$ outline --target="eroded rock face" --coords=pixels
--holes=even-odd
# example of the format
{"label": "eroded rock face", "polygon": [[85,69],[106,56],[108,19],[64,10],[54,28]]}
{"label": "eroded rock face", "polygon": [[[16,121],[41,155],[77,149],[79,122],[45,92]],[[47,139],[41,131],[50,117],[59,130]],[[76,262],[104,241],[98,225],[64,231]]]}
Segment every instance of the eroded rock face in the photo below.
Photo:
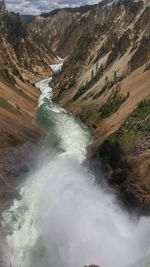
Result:
{"label": "eroded rock face", "polygon": [[[63,51],[64,44],[66,44],[65,52],[70,51],[62,72],[59,77],[56,75],[53,80],[53,86],[56,100],[67,109],[75,114],[88,126],[94,125],[91,130],[96,142],[91,146],[92,153],[98,150],[101,144],[120,128],[121,124],[125,121],[129,114],[132,114],[142,99],[149,99],[149,86],[150,70],[149,66],[150,58],[150,36],[149,30],[150,26],[150,2],[140,0],[138,1],[102,1],[98,6],[81,16],[75,24],[68,26],[67,33],[59,44],[58,51]],[[105,172],[111,186],[114,186],[126,195],[129,207],[132,202],[135,207],[139,206],[149,208],[150,204],[150,191],[149,176],[148,172],[150,155],[148,138],[149,132],[140,134],[141,129],[148,129],[149,125],[149,115],[143,118],[143,112],[138,122],[133,117],[133,122],[129,129],[125,129],[125,135],[122,139],[123,146],[128,147],[135,140],[132,151],[126,151],[116,140],[115,144],[105,147],[105,159],[108,158],[111,165],[107,164]],[[128,96],[118,109],[112,112],[113,104],[117,102],[123,96]],[[100,112],[102,106],[108,116],[102,117]],[[115,98],[115,92],[119,90],[119,97]],[[135,131],[131,128],[135,126],[139,127]],[[111,102],[111,97],[116,100]],[[145,109],[149,110],[148,105]]]}
{"label": "eroded rock face", "polygon": [[[115,140],[115,133],[111,138],[106,140],[99,148],[96,153],[99,160],[102,164],[103,169],[103,173],[108,182],[109,185],[118,189],[121,193],[121,197],[127,207],[135,210],[141,213],[150,213],[150,186],[149,182],[150,156],[150,143],[149,137],[139,133],[139,137],[135,138],[135,143],[132,143],[130,148],[127,149],[122,141],[123,139],[119,138]],[[124,140],[128,135],[127,133],[124,135]],[[97,172],[97,179],[99,177]]]}
{"label": "eroded rock face", "polygon": [[59,43],[66,33],[66,31],[68,27],[76,22],[80,16],[80,14],[76,13],[71,13],[64,10],[59,10],[58,13],[50,15],[46,17],[40,16],[36,17],[28,26],[28,30],[32,36],[38,39],[40,39],[43,44],[55,51],[57,48]]}
{"label": "eroded rock face", "polygon": [[0,217],[1,215],[3,210],[8,208],[12,203],[13,200],[19,197],[19,185],[24,182],[25,177],[26,178],[30,171],[34,169],[34,165],[37,157],[37,151],[40,150],[40,144],[38,144],[40,140],[41,139],[37,139],[33,141],[35,142],[28,141],[24,144],[13,147],[8,147],[4,149],[0,149],[0,171],[1,169],[0,176]]}
{"label": "eroded rock face", "polygon": [[[92,10],[84,14],[78,18],[78,21],[73,22],[67,29],[63,37],[60,41],[58,46],[57,51],[68,56],[63,72],[59,78],[59,81],[54,79],[55,89],[56,93],[62,101],[65,97],[65,102],[70,102],[70,107],[72,104],[72,98],[82,85],[91,79],[91,74],[95,72],[102,64],[103,68],[103,73],[100,75],[99,80],[96,84],[102,87],[104,86],[104,81],[105,77],[110,77],[113,72],[118,71],[118,73],[126,75],[137,69],[146,63],[150,59],[150,55],[148,49],[149,37],[149,28],[150,6],[146,6],[143,1],[115,1],[104,1]],[[91,90],[86,90],[76,99],[78,103],[82,98],[83,105],[85,106],[88,99],[92,101],[98,98],[93,98],[94,94]],[[68,86],[68,79],[69,77],[72,85]],[[142,57],[139,51],[144,51]]]}
{"label": "eroded rock face", "polygon": [[41,139],[44,137],[42,132],[34,125],[33,121],[36,105],[37,107],[37,100],[39,96],[39,92],[31,86],[24,83],[18,79],[18,84],[10,84],[5,81],[5,84],[0,80],[0,211],[7,207],[16,196],[19,183],[22,181],[21,179],[26,176],[31,168],[37,153],[35,152]]}
{"label": "eroded rock face", "polygon": [[[60,10],[46,16],[38,16],[26,25],[18,15],[3,12],[0,22],[0,87],[1,107],[3,112],[9,112],[6,129],[8,129],[13,112],[13,121],[16,126],[16,117],[21,130],[21,140],[25,140],[22,126],[21,119],[29,121],[33,118],[33,113],[36,106],[36,100],[39,94],[35,94],[33,99],[32,90],[28,88],[29,84],[46,77],[51,76],[49,64],[57,62],[55,52],[63,57],[67,57],[62,73],[54,76],[53,85],[58,102],[63,106],[81,118],[86,125],[90,128],[95,139],[94,148],[95,150],[113,133],[118,130],[121,124],[136,107],[141,100],[149,97],[149,86],[150,68],[145,69],[145,65],[149,66],[150,56],[149,48],[150,40],[149,36],[150,14],[150,2],[145,0],[133,1],[118,1],[106,0],[83,12],[80,10],[72,12],[64,10]],[[113,184],[117,183],[125,185],[124,171],[122,174],[122,165],[115,166],[113,175],[111,172],[110,183]],[[8,144],[18,144],[20,140],[16,138],[16,131],[12,138],[12,131],[3,140]],[[142,147],[136,149],[137,162],[139,163]],[[10,20],[14,30],[15,38],[12,38],[11,30],[8,26]],[[100,109],[102,105],[107,117],[101,117]],[[5,3],[1,2],[1,10],[5,10]],[[137,172],[132,172],[135,184]],[[114,158],[119,159],[119,154],[113,153]],[[147,203],[149,199],[146,192],[145,202]],[[28,127],[34,131],[30,123]],[[117,103],[118,109],[114,108]],[[141,178],[143,171],[140,171]],[[121,100],[125,97],[125,101]],[[144,152],[148,150],[144,148]],[[133,164],[133,156],[131,160]],[[28,83],[27,87],[24,85]]]}
{"label": "eroded rock face", "polygon": [[3,12],[1,15],[0,24],[0,40],[1,44],[0,51],[1,60],[0,65],[0,77],[1,73],[4,69],[14,76],[14,72],[19,77],[25,81],[33,83],[39,78],[40,79],[47,77],[51,75],[51,71],[49,65],[56,62],[55,55],[52,50],[46,47],[46,44],[41,43],[39,39],[34,39],[34,38],[27,29],[27,25],[18,14],[11,13],[7,12]]}

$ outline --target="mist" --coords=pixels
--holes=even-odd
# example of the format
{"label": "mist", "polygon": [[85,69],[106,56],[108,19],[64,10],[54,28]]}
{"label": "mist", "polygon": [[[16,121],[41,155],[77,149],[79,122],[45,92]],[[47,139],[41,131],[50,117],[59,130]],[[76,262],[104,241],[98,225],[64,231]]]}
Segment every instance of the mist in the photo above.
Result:
{"label": "mist", "polygon": [[45,128],[48,134],[48,141],[46,153],[39,156],[36,170],[30,174],[22,185],[20,191],[20,198],[14,201],[12,207],[3,214],[3,228],[6,234],[7,252],[7,266],[16,267],[78,267],[82,267],[86,265],[96,264],[102,267],[145,267],[150,265],[150,226],[150,221],[149,217],[134,218],[130,217],[128,213],[121,208],[113,192],[103,183],[98,185],[95,181],[95,178],[89,170],[83,163],[86,158],[86,148],[91,142],[91,137],[87,128],[77,119],[63,109],[54,104],[52,100],[52,89],[48,87],[50,79],[39,82],[38,85],[42,92],[38,106],[36,119],[38,124]]}
{"label": "mist", "polygon": [[9,246],[9,259],[13,267],[21,266],[22,267],[41,267],[56,266],[73,267],[94,264],[106,267],[117,266],[115,267],[133,266],[148,255],[150,247],[150,242],[149,238],[150,234],[150,221],[148,217],[142,217],[139,219],[133,219],[124,211],[120,208],[115,196],[107,187],[103,188],[99,185],[95,184],[95,179],[88,169],[80,164],[78,160],[62,155],[51,157],[50,161],[38,169],[38,171],[30,176],[21,190],[21,200],[15,201],[13,206],[5,216],[5,228],[11,227],[7,239]]}

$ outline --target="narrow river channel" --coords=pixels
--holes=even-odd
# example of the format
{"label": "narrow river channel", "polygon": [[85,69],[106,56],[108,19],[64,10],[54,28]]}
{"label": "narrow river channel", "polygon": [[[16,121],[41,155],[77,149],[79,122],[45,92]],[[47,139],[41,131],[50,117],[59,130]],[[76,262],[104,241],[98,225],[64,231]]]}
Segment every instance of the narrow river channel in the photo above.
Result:
{"label": "narrow river channel", "polygon": [[[54,103],[53,102],[53,90],[49,87],[52,77],[37,83],[36,85],[41,91],[41,95],[39,99],[36,117],[37,123],[47,131],[49,143],[48,146],[49,151],[47,159],[27,178],[20,191],[20,200],[15,200],[12,207],[4,213],[3,226],[6,233],[6,239],[8,246],[8,258],[9,266],[14,267],[81,267],[92,264],[97,264],[103,267],[146,267],[150,266],[150,261],[149,257],[150,249],[150,219],[147,217],[142,217],[138,220],[129,217],[127,213],[121,209],[115,197],[108,189],[96,184],[95,179],[88,169],[82,164],[86,157],[86,147],[91,143],[91,137],[87,128],[76,118]],[[52,66],[57,71],[61,66],[62,62],[57,66]]]}

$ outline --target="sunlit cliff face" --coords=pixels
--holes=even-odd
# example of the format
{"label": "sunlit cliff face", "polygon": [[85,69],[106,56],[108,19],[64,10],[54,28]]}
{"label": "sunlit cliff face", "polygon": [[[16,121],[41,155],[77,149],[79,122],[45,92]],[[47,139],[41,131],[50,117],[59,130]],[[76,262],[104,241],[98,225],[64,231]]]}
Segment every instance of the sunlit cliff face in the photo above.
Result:
{"label": "sunlit cliff face", "polygon": [[4,215],[3,226],[6,232],[6,236],[8,247],[8,262],[14,267],[26,267],[30,266],[35,267],[46,267],[51,266],[58,267],[62,266],[67,267],[74,267],[87,265],[95,263],[101,266],[110,267],[113,265],[117,267],[122,267],[139,266],[138,262],[145,267],[145,262],[149,261],[150,237],[149,218],[142,217],[138,220],[132,220],[121,208],[117,202],[113,193],[104,185],[97,185],[93,176],[86,167],[83,167],[82,164],[86,156],[86,147],[91,141],[89,133],[86,127],[78,120],[64,110],[55,105],[52,100],[52,89],[48,89],[50,79],[37,83],[42,92],[42,100],[39,104],[37,112],[37,121],[39,124],[45,120],[45,128],[50,138],[48,146],[50,151],[49,155],[45,160],[44,164],[38,163],[37,171],[31,174],[27,179],[20,192],[20,200],[15,200],[13,206]]}

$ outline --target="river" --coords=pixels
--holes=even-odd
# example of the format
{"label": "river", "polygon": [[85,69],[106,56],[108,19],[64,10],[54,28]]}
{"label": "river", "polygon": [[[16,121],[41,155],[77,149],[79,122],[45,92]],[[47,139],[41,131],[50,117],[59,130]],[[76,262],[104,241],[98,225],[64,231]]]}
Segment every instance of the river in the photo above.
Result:
{"label": "river", "polygon": [[[49,85],[52,79],[50,78],[35,84],[41,91],[36,116],[36,120],[39,125],[47,131],[48,141],[46,156],[43,161],[43,153],[37,165],[37,170],[29,175],[21,188],[19,200],[15,200],[11,208],[3,214],[3,225],[6,235],[7,246],[5,256],[6,265],[13,267],[81,267],[92,264],[97,264],[103,267],[146,267],[150,266],[150,220],[148,217],[132,218],[123,210],[117,202],[115,195],[105,186],[95,184],[95,178],[90,172],[88,168],[82,164],[86,158],[86,148],[92,141],[89,131],[82,123],[82,122],[53,102],[53,93]],[[55,70],[59,69],[54,65]]]}

